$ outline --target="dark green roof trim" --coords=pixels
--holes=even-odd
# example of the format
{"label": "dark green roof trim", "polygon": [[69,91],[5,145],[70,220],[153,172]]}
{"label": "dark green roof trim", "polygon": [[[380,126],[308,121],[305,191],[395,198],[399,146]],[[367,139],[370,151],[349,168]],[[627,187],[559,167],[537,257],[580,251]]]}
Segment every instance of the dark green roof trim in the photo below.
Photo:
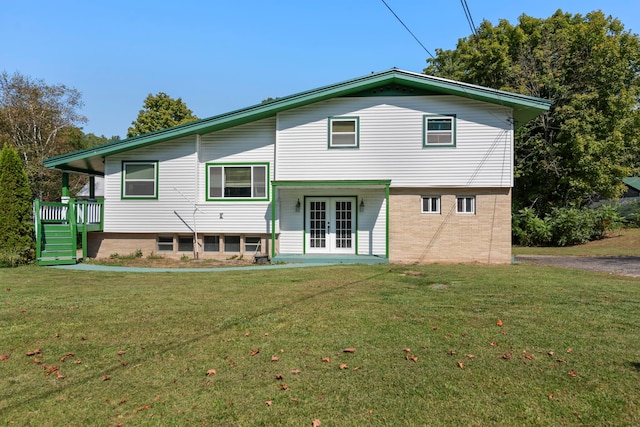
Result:
{"label": "dark green roof trim", "polygon": [[95,174],[104,174],[103,157],[182,137],[213,132],[274,116],[279,112],[337,97],[352,96],[360,96],[369,91],[389,85],[407,88],[415,88],[421,93],[427,91],[434,94],[453,95],[513,108],[516,127],[550,108],[552,101],[488,88],[431,76],[395,69],[389,70],[299,93],[249,107],[159,131],[138,136],[50,158],[44,161],[44,167]]}

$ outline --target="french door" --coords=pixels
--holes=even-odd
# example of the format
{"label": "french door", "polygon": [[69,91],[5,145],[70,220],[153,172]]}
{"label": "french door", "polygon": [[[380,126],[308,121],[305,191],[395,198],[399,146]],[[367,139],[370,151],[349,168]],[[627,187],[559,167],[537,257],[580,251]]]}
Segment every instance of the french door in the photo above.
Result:
{"label": "french door", "polygon": [[315,197],[306,199],[305,220],[305,245],[307,253],[350,254],[355,254],[355,198],[349,197]]}

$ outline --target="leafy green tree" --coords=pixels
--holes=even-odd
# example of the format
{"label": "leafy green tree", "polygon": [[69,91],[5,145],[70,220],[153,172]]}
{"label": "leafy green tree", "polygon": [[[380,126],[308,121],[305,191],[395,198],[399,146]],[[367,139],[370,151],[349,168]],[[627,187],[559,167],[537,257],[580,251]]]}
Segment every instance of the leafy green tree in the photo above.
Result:
{"label": "leafy green tree", "polygon": [[541,213],[548,212],[554,207],[584,206],[595,196],[614,198],[620,196],[624,189],[622,178],[638,171],[640,123],[639,103],[640,95],[640,38],[625,29],[621,22],[598,11],[585,15],[572,15],[559,10],[546,20],[521,15],[516,26],[503,19],[495,26],[487,21],[482,22],[475,35],[460,39],[455,50],[437,50],[436,58],[429,59],[425,73],[553,100],[550,111],[522,126],[517,132],[515,142],[515,171],[514,206],[518,208],[534,206]]}
{"label": "leafy green tree", "polygon": [[43,159],[71,151],[78,148],[71,143],[71,135],[78,126],[88,120],[77,112],[82,106],[80,91],[63,85],[48,85],[43,80],[33,79],[15,72],[12,76],[3,71],[0,75],[0,136],[16,148],[23,162],[34,197],[42,199],[54,199],[59,197],[61,189],[59,172],[44,169]]}
{"label": "leafy green tree", "polygon": [[174,99],[162,91],[155,95],[149,94],[145,100],[143,109],[139,111],[137,119],[132,122],[132,126],[128,128],[127,136],[128,138],[142,134],[162,130],[171,127],[199,120],[180,98]]}
{"label": "leafy green tree", "polygon": [[[33,259],[34,253],[34,243],[32,235],[32,196],[27,176],[19,155],[15,148],[6,144],[0,152],[0,263],[8,264],[23,263]],[[7,259],[12,257],[14,261],[7,263]]]}

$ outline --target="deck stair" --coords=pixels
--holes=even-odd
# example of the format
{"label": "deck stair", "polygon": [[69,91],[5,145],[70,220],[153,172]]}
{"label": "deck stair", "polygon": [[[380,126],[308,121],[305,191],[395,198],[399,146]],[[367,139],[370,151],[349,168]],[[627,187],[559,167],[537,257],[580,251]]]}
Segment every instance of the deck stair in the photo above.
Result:
{"label": "deck stair", "polygon": [[76,231],[73,224],[65,223],[48,223],[44,222],[41,226],[40,230],[41,234],[40,245],[37,257],[37,263],[40,265],[50,265],[73,264],[77,263],[76,236]]}

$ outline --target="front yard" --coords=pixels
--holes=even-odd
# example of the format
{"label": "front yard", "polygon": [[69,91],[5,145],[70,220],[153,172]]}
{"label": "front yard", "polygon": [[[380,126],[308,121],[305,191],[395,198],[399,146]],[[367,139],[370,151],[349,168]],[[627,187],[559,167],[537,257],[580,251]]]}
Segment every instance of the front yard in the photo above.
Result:
{"label": "front yard", "polygon": [[522,265],[494,267],[472,265],[380,266],[343,266],[265,271],[178,273],[91,273],[32,267],[0,269],[0,424],[19,425],[310,425],[317,419],[324,425],[549,425],[640,424],[640,315],[640,280],[595,273]]}

